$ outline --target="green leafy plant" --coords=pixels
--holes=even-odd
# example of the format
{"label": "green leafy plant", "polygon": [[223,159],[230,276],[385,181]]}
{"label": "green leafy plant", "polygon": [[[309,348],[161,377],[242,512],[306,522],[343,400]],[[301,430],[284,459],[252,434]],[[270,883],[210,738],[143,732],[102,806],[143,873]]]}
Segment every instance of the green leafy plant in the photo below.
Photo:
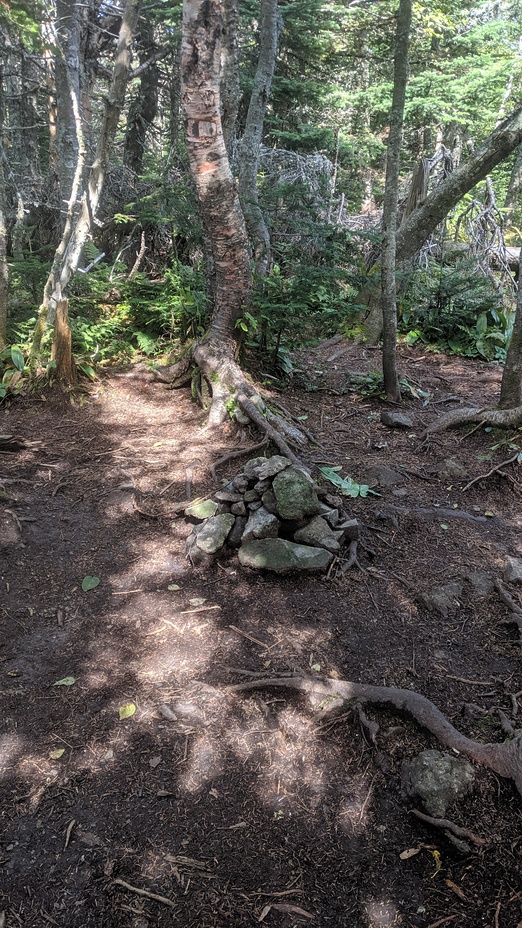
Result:
{"label": "green leafy plant", "polygon": [[359,484],[347,475],[346,477],[340,477],[341,466],[332,467],[322,466],[318,468],[322,475],[344,495],[353,498],[361,497],[365,498],[369,495],[380,496],[380,494],[372,489],[367,484]]}

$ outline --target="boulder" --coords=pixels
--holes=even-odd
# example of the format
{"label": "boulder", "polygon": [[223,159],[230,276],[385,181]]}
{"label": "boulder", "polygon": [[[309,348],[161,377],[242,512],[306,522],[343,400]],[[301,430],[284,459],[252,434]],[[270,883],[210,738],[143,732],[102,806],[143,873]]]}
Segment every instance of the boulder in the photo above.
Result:
{"label": "boulder", "polygon": [[381,413],[381,423],[391,428],[400,428],[411,429],[414,424],[412,419],[404,413],[390,410],[383,410]]}
{"label": "boulder", "polygon": [[385,464],[376,464],[367,468],[365,473],[366,481],[370,487],[378,486],[383,487],[388,487],[404,483],[404,476]]}
{"label": "boulder", "polygon": [[203,500],[197,501],[185,508],[185,515],[200,520],[204,520],[215,515],[218,509],[218,505],[213,499],[207,499]]}
{"label": "boulder", "polygon": [[273,477],[278,473],[284,470],[292,464],[289,459],[280,455],[274,455],[267,460],[259,469],[258,475],[260,480]]}
{"label": "boulder", "polygon": [[313,547],[302,545],[280,538],[266,538],[248,542],[240,547],[238,554],[239,560],[242,565],[250,568],[268,570],[281,574],[285,574],[296,571],[324,571],[331,562],[334,555],[323,548]]}
{"label": "boulder", "polygon": [[266,464],[268,459],[265,457],[258,457],[250,459],[246,463],[244,469],[245,474],[249,480],[259,480],[259,471],[264,464]]}
{"label": "boulder", "polygon": [[509,556],[505,558],[504,571],[504,577],[507,582],[518,584],[522,584],[522,559],[515,557]]}
{"label": "boulder", "polygon": [[309,516],[317,514],[321,507],[317,494],[309,480],[303,473],[294,466],[290,466],[276,475],[273,481],[272,488],[276,499],[278,515],[285,520],[299,521]]}
{"label": "boulder", "polygon": [[463,758],[433,750],[424,750],[411,761],[404,761],[402,768],[402,787],[406,796],[415,801],[420,800],[427,813],[435,817],[444,818],[448,809],[454,802],[468,793],[474,781],[474,768]]}

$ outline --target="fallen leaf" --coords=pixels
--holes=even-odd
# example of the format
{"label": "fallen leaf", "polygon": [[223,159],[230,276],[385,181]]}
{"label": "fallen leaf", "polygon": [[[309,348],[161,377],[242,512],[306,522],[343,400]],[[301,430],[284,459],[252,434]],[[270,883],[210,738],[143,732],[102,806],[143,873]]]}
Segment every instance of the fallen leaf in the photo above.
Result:
{"label": "fallen leaf", "polygon": [[174,584],[169,584],[167,588],[170,591],[178,591],[182,588],[177,584],[176,584],[172,583]]}
{"label": "fallen leaf", "polygon": [[76,681],[76,677],[68,676],[64,678],[57,681],[52,685],[55,686],[69,686],[73,685]]}
{"label": "fallen leaf", "polygon": [[258,922],[262,922],[270,911],[272,907],[273,906],[269,903],[264,906],[262,910],[258,919]]}
{"label": "fallen leaf", "polygon": [[203,605],[206,601],[206,599],[204,598],[191,598],[193,599],[189,599],[189,603],[194,606],[199,606]]}
{"label": "fallen leaf", "polygon": [[444,523],[441,523],[440,526],[442,529],[447,530],[448,530],[449,527],[448,524]]}
{"label": "fallen leaf", "polygon": [[494,517],[495,513],[494,512],[490,510],[486,510],[483,514],[487,517]]}
{"label": "fallen leaf", "polygon": [[291,913],[302,916],[309,919],[313,919],[314,915],[298,906],[286,903],[273,903],[272,908],[278,911],[287,913]]}
{"label": "fallen leaf", "polygon": [[160,764],[162,760],[162,756],[160,755],[149,759],[149,766],[153,769],[154,769]]}
{"label": "fallen leaf", "polygon": [[95,589],[100,583],[100,578],[95,576],[90,576],[88,575],[83,578],[81,585],[82,590],[85,592]]}
{"label": "fallen leaf", "polygon": [[131,717],[135,714],[136,710],[136,705],[133,703],[129,703],[119,707],[119,715],[120,721]]}
{"label": "fallen leaf", "polygon": [[421,848],[417,847],[418,848],[411,848],[401,852],[399,856],[401,860],[407,860],[420,853]]}
{"label": "fallen leaf", "polygon": [[432,852],[435,862],[435,870],[433,874],[432,873],[432,878],[436,876],[441,869],[442,868],[442,864],[440,852],[437,850],[433,850]]}
{"label": "fallen leaf", "polygon": [[56,749],[49,752],[49,758],[54,759],[58,759],[64,755],[65,751],[64,747],[59,749]]}

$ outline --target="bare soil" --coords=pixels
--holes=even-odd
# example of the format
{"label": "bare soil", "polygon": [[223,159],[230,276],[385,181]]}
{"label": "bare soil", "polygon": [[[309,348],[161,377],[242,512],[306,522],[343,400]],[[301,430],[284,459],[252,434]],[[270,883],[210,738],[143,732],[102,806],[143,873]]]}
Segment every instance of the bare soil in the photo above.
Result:
{"label": "bare soil", "polygon": [[[514,454],[503,433],[461,430],[421,443],[422,428],[448,409],[496,402],[501,374],[496,366],[403,348],[400,372],[429,395],[405,402],[414,427],[391,430],[380,423],[381,401],[348,390],[348,371],[370,372],[379,366],[379,354],[342,341],[302,352],[293,386],[276,397],[312,430],[320,443],[308,459],[336,466],[363,483],[371,466],[386,463],[401,479],[370,498],[349,500],[351,511],[364,524],[361,565],[341,574],[342,560],[328,576],[282,577],[245,572],[231,553],[196,571],[185,559],[185,539],[191,527],[175,504],[214,490],[210,467],[225,454],[260,440],[255,432],[242,435],[231,426],[216,435],[204,431],[202,413],[186,393],[152,383],[140,370],[108,374],[73,400],[58,392],[14,401],[0,410],[0,431],[36,444],[0,454],[0,780],[0,922],[2,926],[88,928],[223,928],[315,926],[322,928],[385,928],[389,926],[521,928],[522,805],[513,784],[477,767],[474,791],[447,814],[488,842],[463,855],[441,831],[416,819],[401,791],[401,762],[437,742],[409,720],[391,712],[366,710],[380,727],[374,746],[356,711],[316,712],[300,695],[282,690],[232,694],[226,687],[255,675],[295,671],[415,689],[432,699],[456,726],[479,741],[503,740],[499,717],[479,712],[499,706],[516,728],[522,701],[521,644],[495,589],[480,593],[468,578],[477,571],[500,578],[506,555],[522,557],[521,468],[514,462],[465,489],[470,481]],[[464,592],[447,617],[425,610],[418,596],[451,579],[463,580]],[[242,464],[234,459],[218,469],[219,478],[234,476]],[[81,590],[85,576],[100,578],[96,589]],[[120,708],[133,704],[135,713],[120,720]],[[518,603],[520,587],[507,585]]]}

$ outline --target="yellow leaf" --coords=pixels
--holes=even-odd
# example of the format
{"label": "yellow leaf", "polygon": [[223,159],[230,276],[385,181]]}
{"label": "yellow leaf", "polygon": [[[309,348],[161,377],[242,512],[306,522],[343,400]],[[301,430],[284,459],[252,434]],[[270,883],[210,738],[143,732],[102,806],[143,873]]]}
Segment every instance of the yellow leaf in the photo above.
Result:
{"label": "yellow leaf", "polygon": [[64,747],[59,749],[56,749],[49,752],[49,758],[54,759],[58,759],[64,755],[65,751]]}
{"label": "yellow leaf", "polygon": [[119,707],[119,716],[120,720],[123,720],[129,718],[134,715],[136,711],[136,707],[134,703],[129,703]]}
{"label": "yellow leaf", "polygon": [[436,876],[439,871],[441,870],[442,866],[441,856],[439,850],[433,850],[432,852],[435,862],[435,870],[433,874],[432,873],[432,878]]}

